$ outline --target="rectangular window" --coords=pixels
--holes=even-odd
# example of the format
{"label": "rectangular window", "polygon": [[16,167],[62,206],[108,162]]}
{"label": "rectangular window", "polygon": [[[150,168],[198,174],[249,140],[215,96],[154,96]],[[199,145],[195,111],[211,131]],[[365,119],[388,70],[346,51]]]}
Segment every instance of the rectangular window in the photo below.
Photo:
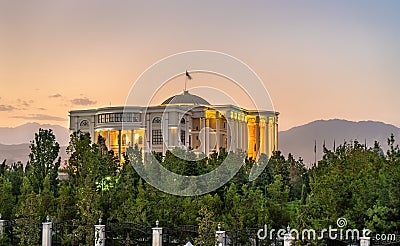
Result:
{"label": "rectangular window", "polygon": [[127,113],[123,114],[123,122],[131,122],[132,120],[131,121],[132,117],[132,113]]}
{"label": "rectangular window", "polygon": [[185,145],[185,131],[183,130],[181,130],[180,135],[180,139],[182,144]]}
{"label": "rectangular window", "polygon": [[152,130],[152,144],[157,145],[162,144],[163,140],[161,129],[157,129],[159,130]]}
{"label": "rectangular window", "polygon": [[122,122],[122,113],[117,113],[116,116],[116,122]]}
{"label": "rectangular window", "polygon": [[140,120],[140,114],[135,113],[135,114],[132,115],[132,122],[139,122]]}

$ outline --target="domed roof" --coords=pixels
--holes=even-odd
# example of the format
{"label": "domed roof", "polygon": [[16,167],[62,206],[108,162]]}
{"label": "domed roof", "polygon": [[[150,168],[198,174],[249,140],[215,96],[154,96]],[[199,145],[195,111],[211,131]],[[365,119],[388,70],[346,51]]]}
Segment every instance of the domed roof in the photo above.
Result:
{"label": "domed roof", "polygon": [[183,91],[185,92],[182,94],[176,95],[169,98],[162,103],[162,105],[179,104],[186,104],[205,105],[211,105],[206,100],[196,95],[191,94],[187,91]]}

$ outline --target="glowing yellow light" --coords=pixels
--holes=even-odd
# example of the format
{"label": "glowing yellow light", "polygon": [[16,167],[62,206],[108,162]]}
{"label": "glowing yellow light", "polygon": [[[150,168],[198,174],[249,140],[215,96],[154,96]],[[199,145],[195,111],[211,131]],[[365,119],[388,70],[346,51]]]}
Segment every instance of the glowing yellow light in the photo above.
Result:
{"label": "glowing yellow light", "polygon": [[216,111],[211,110],[207,110],[206,113],[206,118],[216,118]]}
{"label": "glowing yellow light", "polygon": [[256,119],[256,117],[251,115],[247,115],[246,117],[246,121],[255,121]]}

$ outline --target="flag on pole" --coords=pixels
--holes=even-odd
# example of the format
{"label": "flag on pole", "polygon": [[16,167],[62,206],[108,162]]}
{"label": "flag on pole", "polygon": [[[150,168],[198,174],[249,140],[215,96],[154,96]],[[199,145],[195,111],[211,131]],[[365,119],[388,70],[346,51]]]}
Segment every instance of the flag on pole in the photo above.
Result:
{"label": "flag on pole", "polygon": [[186,76],[190,81],[192,78],[186,69]]}

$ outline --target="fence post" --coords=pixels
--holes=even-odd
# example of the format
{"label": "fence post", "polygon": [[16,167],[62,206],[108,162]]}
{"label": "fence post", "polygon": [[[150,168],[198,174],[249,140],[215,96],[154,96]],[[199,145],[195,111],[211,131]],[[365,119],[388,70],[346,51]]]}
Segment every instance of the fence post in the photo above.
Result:
{"label": "fence post", "polygon": [[162,228],[159,227],[159,222],[157,219],[156,223],[156,227],[152,228],[152,246],[162,246]]}
{"label": "fence post", "polygon": [[105,246],[106,237],[105,234],[105,225],[101,225],[102,220],[100,217],[98,221],[100,223],[97,225],[95,225],[95,246]]}
{"label": "fence post", "polygon": [[43,222],[42,225],[43,225],[42,232],[42,246],[51,246],[52,240],[52,222],[50,220],[49,216],[46,217],[46,222]]}
{"label": "fence post", "polygon": [[4,224],[5,220],[2,220],[1,217],[2,217],[0,212],[0,240],[3,236],[4,232]]}
{"label": "fence post", "polygon": [[370,237],[360,237],[360,246],[370,246]]}
{"label": "fence post", "polygon": [[226,231],[221,231],[221,226],[222,225],[218,224],[218,230],[216,232],[216,236],[215,234],[216,240],[216,246],[225,246],[226,242],[225,243]]}
{"label": "fence post", "polygon": [[285,234],[284,235],[284,246],[290,246],[294,243],[294,239],[296,239],[291,235],[290,231],[290,227],[288,225],[287,229],[287,233]]}

